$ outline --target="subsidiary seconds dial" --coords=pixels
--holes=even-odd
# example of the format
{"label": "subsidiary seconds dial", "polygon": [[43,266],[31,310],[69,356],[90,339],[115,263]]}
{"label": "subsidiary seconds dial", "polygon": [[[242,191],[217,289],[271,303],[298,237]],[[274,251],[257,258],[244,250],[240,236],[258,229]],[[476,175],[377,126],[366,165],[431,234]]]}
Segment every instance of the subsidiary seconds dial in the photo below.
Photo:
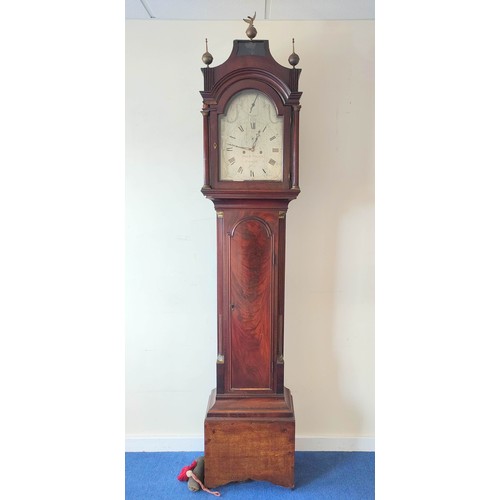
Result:
{"label": "subsidiary seconds dial", "polygon": [[276,108],[273,102],[264,93],[254,90],[245,90],[235,95],[228,104],[226,113],[219,118],[220,172],[219,178],[223,181],[283,181],[283,117],[277,115]]}

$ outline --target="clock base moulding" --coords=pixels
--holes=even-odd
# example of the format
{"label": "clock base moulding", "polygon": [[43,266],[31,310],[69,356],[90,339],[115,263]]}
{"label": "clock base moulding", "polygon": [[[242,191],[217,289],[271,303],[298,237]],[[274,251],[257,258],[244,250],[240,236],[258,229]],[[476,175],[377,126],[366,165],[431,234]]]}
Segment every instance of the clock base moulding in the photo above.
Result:
{"label": "clock base moulding", "polygon": [[295,420],[292,397],[289,389],[285,387],[283,395],[273,395],[267,398],[259,397],[236,398],[226,397],[219,399],[214,388],[210,396],[205,421],[205,483],[207,487],[214,488],[231,482],[251,480],[266,481],[288,488],[294,488]]}

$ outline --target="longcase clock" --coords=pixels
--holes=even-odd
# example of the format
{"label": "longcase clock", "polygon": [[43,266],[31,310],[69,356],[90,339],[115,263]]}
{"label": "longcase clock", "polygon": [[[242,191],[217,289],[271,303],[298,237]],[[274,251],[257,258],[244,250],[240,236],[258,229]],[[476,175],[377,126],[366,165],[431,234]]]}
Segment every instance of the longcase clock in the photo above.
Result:
{"label": "longcase clock", "polygon": [[201,93],[203,100],[204,185],[201,192],[214,203],[217,225],[217,336],[216,387],[210,395],[205,421],[205,485],[214,487],[233,481],[264,480],[287,487],[294,487],[295,419],[291,392],[284,385],[284,323],[285,229],[288,204],[299,195],[299,100],[298,81],[301,70],[295,67],[299,59],[294,50],[289,59],[290,69],[279,64],[271,56],[268,40],[255,40],[254,15],[246,32],[250,40],[234,40],[232,53],[223,64],[211,68],[212,57],[207,51],[203,56],[204,89]]}

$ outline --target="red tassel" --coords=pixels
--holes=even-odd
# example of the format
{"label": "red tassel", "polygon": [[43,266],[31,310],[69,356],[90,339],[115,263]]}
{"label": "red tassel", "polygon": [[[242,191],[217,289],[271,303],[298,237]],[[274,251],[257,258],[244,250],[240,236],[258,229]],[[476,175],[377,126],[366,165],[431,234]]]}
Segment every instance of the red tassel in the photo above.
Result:
{"label": "red tassel", "polygon": [[181,471],[177,477],[178,480],[183,481],[188,481],[188,476],[186,475],[187,471],[193,470],[196,466],[198,461],[194,460],[191,465],[183,467]]}

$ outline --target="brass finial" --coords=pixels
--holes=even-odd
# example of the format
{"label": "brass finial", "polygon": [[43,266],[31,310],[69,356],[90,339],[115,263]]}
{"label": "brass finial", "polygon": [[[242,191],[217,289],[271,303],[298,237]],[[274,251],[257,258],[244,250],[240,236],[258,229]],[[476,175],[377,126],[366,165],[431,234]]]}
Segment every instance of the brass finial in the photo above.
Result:
{"label": "brass finial", "polygon": [[211,64],[213,60],[213,56],[208,51],[208,41],[206,37],[205,41],[206,47],[206,52],[202,55],[202,59],[203,63],[207,65],[207,67]]}
{"label": "brass finial", "polygon": [[253,17],[247,15],[247,19],[243,19],[246,23],[250,24],[249,25],[246,31],[246,35],[252,40],[256,37],[257,31],[253,24],[254,21],[256,17],[256,12],[255,12]]}
{"label": "brass finial", "polygon": [[300,60],[299,56],[295,53],[294,42],[294,38],[292,38],[292,48],[293,52],[292,53],[289,57],[288,60],[290,64],[294,67],[298,64]]}

